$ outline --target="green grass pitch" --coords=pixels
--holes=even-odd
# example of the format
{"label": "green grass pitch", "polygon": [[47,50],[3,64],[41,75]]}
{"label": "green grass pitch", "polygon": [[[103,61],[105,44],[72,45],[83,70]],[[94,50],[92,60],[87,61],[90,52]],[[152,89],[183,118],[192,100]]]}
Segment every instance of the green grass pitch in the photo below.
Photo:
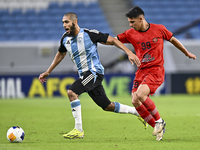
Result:
{"label": "green grass pitch", "polygon": [[[100,108],[85,94],[80,97],[82,108],[83,128],[85,132],[85,136],[84,139],[79,139],[69,140],[62,137],[63,134],[73,129],[74,125],[74,119],[73,119],[68,98],[57,97],[51,98],[44,98],[8,99],[0,99],[0,150],[142,150],[140,149],[149,150],[196,150],[200,148],[200,95],[169,95],[155,96],[151,97],[158,109],[162,118],[166,121],[166,133],[165,133],[162,141],[155,141],[156,137],[152,135],[153,128],[150,126],[145,130],[137,117],[129,114],[118,114],[104,111]],[[9,143],[6,137],[6,133],[9,128],[17,125],[23,128],[25,132],[25,140],[21,143]],[[131,97],[119,97],[109,96],[110,100],[120,102],[124,104],[131,105]]]}

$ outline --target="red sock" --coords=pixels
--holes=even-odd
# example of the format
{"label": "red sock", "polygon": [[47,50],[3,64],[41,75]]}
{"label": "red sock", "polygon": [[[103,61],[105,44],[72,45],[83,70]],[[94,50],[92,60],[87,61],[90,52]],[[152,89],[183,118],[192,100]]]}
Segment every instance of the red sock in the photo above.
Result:
{"label": "red sock", "polygon": [[156,121],[160,119],[160,115],[156,107],[154,102],[148,97],[147,98],[143,103],[142,103],[153,117],[155,120]]}
{"label": "red sock", "polygon": [[155,124],[155,120],[152,115],[151,115],[143,104],[135,109],[137,110],[137,111],[144,120],[150,125],[154,128]]}

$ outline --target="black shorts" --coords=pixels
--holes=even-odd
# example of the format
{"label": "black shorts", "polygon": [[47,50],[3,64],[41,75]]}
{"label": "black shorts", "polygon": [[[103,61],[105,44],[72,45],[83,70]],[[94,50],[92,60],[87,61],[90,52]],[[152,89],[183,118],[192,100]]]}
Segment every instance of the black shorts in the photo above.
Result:
{"label": "black shorts", "polygon": [[104,75],[98,74],[97,72],[97,76],[95,81],[94,83],[95,75],[93,74],[89,71],[88,71],[84,73],[83,74],[83,75],[76,80],[69,88],[69,90],[71,90],[78,95],[83,94],[81,93],[87,92],[89,95],[93,100],[96,104],[104,109],[108,106],[111,102],[107,97],[104,89],[102,85],[102,80],[103,82]]}

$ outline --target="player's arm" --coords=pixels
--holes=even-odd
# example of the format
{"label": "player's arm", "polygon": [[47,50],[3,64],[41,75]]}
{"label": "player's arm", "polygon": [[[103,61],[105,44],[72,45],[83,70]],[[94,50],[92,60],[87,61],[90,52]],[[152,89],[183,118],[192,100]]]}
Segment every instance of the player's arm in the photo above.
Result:
{"label": "player's arm", "polygon": [[179,40],[172,36],[172,37],[169,41],[177,48],[185,54],[186,56],[195,60],[196,58],[197,57],[193,54],[187,51],[187,50],[182,44]]}
{"label": "player's arm", "polygon": [[58,51],[54,58],[53,62],[52,63],[48,69],[47,70],[47,71],[41,74],[40,73],[39,79],[41,83],[47,82],[46,81],[46,77],[48,77],[53,70],[63,59],[66,55],[67,52],[64,52],[62,53]]}
{"label": "player's arm", "polygon": [[122,43],[118,40],[117,39],[110,36],[108,36],[108,38],[106,42],[107,43],[101,43],[103,44],[110,45],[114,45],[119,48],[123,50],[128,56],[129,60],[133,66],[133,61],[137,66],[138,68],[141,64],[138,57]]}

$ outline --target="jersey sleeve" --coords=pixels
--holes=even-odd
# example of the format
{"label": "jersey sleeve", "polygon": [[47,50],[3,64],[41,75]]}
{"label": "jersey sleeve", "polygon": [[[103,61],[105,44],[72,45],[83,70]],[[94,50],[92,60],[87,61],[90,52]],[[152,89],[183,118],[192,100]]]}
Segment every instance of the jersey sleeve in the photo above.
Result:
{"label": "jersey sleeve", "polygon": [[118,40],[122,42],[123,43],[130,43],[127,38],[126,35],[126,30],[125,32],[117,35]]}
{"label": "jersey sleeve", "polygon": [[164,25],[161,25],[161,32],[163,36],[163,40],[164,39],[168,41],[170,40],[173,35],[173,33],[168,30]]}
{"label": "jersey sleeve", "polygon": [[58,49],[59,52],[64,53],[62,52],[67,52],[67,50],[63,44],[63,40],[65,36],[63,35],[60,41],[60,45]]}
{"label": "jersey sleeve", "polygon": [[108,38],[109,34],[105,34],[100,32],[97,30],[91,29],[93,30],[85,29],[84,30],[87,34],[88,32],[88,34],[90,37],[93,43],[101,42],[106,43]]}

